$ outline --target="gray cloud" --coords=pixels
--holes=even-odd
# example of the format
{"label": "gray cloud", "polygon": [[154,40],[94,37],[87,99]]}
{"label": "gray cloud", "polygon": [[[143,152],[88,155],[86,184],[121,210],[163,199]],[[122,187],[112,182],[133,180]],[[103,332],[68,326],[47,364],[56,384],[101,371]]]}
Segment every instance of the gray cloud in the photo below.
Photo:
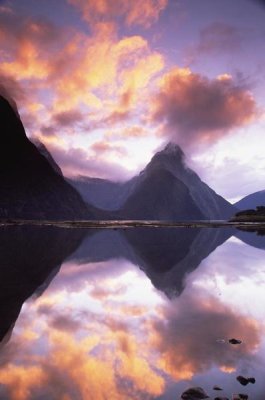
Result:
{"label": "gray cloud", "polygon": [[206,145],[213,143],[236,128],[245,125],[258,115],[257,104],[243,81],[235,82],[230,76],[224,76],[211,80],[199,74],[192,73],[188,70],[174,69],[165,76],[163,84],[159,92],[154,99],[154,103],[153,122],[163,122],[165,128],[163,134],[171,140],[174,140],[184,146],[194,147],[199,144]]}
{"label": "gray cloud", "polygon": [[198,43],[194,45],[189,47],[185,52],[185,56],[189,64],[195,62],[197,58],[202,56],[202,54],[214,54],[218,55],[220,53],[227,52],[231,53],[239,50],[242,48],[242,44],[246,41],[249,35],[249,30],[240,28],[221,22],[215,22],[205,27],[205,28],[200,31]]}
{"label": "gray cloud", "polygon": [[99,154],[91,155],[83,149],[79,148],[72,148],[68,150],[65,150],[53,144],[48,144],[47,146],[55,160],[60,166],[66,176],[74,176],[81,175],[99,177],[103,178],[107,178],[111,175],[113,179],[121,180],[125,180],[131,175],[129,171],[123,168],[117,163],[105,159],[104,154]]}

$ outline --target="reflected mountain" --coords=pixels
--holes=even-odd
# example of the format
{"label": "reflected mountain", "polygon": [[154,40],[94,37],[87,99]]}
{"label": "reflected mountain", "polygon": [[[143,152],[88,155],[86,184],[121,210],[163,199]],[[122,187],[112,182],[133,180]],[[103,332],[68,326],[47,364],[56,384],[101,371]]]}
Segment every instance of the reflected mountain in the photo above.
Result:
{"label": "reflected mountain", "polygon": [[80,244],[84,236],[84,232],[78,230],[74,231],[52,227],[8,227],[0,229],[0,240],[1,244],[0,263],[0,342],[14,324],[26,299],[34,294],[39,295],[46,289],[50,282],[59,270],[62,263]]}
{"label": "reflected mountain", "polygon": [[265,230],[259,229],[261,230],[253,230],[245,228],[241,228],[236,231],[235,236],[243,242],[248,245],[254,247],[261,249],[265,249]]}
{"label": "reflected mountain", "polygon": [[0,313],[1,322],[0,333],[0,341],[13,326],[26,299],[33,295],[39,296],[44,292],[58,272],[62,263],[66,260],[81,264],[95,263],[118,259],[128,260],[132,264],[138,266],[148,276],[154,287],[163,292],[169,298],[173,298],[179,295],[184,289],[186,276],[197,268],[205,258],[232,235],[236,235],[239,239],[252,246],[264,249],[264,236],[258,236],[252,233],[235,231],[231,229],[148,228],[92,230],[64,229],[52,227],[27,227],[2,227],[0,231],[1,248],[0,259],[1,298]]}
{"label": "reflected mountain", "polygon": [[220,229],[158,228],[136,228],[120,230],[93,231],[93,235],[86,238],[76,252],[71,255],[70,259],[76,261],[81,264],[99,262],[123,258],[140,267],[146,274],[156,288],[162,291],[170,298],[182,292],[185,285],[185,279],[186,275],[198,267],[202,260],[223,243],[232,235],[233,230],[229,229]]}

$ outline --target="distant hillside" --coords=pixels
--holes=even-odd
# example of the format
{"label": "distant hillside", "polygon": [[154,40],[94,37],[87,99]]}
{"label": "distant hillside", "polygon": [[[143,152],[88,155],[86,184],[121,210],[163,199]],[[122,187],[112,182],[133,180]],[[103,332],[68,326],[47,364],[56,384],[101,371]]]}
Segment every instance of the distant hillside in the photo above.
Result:
{"label": "distant hillside", "polygon": [[124,183],[120,182],[114,182],[104,179],[80,176],[73,179],[67,178],[68,182],[80,193],[84,200],[94,205],[95,206],[109,211],[114,210],[118,210],[124,203],[128,197],[133,186],[135,178]]}
{"label": "distant hillside", "polygon": [[257,209],[249,209],[238,212],[231,218],[231,221],[238,221],[255,222],[264,221],[265,223],[265,206],[259,206],[255,208]]}
{"label": "distant hillside", "polygon": [[234,204],[234,206],[238,208],[239,210],[254,209],[258,206],[265,206],[265,190],[262,190],[249,195],[241,199],[241,200]]}

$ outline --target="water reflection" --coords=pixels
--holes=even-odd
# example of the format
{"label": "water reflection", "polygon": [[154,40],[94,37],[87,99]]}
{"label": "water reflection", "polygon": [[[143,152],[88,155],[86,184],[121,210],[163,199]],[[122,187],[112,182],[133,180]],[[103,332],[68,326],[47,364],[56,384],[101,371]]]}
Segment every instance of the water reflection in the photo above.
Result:
{"label": "water reflection", "polygon": [[[217,397],[212,388],[215,384],[224,388],[222,395],[230,398],[232,393],[248,393],[251,399],[262,400],[264,396],[262,371],[265,363],[263,314],[265,273],[264,250],[247,245],[237,238],[239,232],[213,229],[136,229],[132,230],[74,231],[51,228],[9,228],[1,231],[1,317],[0,398],[9,400],[48,399],[54,400],[107,399],[176,399],[189,386],[203,386],[212,398]],[[237,375],[256,376],[256,384],[243,387],[236,380]],[[244,342],[236,347],[227,343],[230,337],[239,338]],[[256,240],[253,234],[244,232],[244,242]],[[10,338],[10,332],[24,302],[23,307]]]}

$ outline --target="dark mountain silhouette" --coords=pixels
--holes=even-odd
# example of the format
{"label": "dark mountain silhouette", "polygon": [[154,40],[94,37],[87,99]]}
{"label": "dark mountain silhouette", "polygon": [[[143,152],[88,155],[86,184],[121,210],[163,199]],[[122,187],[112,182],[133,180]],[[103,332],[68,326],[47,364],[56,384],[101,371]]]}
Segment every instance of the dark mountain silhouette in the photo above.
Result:
{"label": "dark mountain silhouette", "polygon": [[[177,218],[184,219],[225,219],[229,218],[236,213],[237,209],[223,198],[217,194],[199,178],[199,176],[186,165],[184,153],[179,146],[170,142],[162,151],[156,153],[144,170],[137,176],[124,183],[117,182],[113,182],[106,180],[82,177],[70,182],[81,194],[85,200],[96,206],[111,210],[121,210],[120,214],[122,218],[131,218],[142,219],[140,218],[169,219]],[[191,214],[187,217],[187,210],[190,210]]]}
{"label": "dark mountain silhouette", "polygon": [[180,294],[185,286],[185,279],[187,275],[198,267],[203,259],[229,238],[233,233],[233,229],[163,228],[133,228],[135,229],[115,230],[93,230],[93,234],[85,238],[80,246],[75,252],[71,254],[70,259],[82,264],[101,262],[107,261],[113,259],[126,259],[143,270],[157,289],[162,291],[169,297],[173,297]]}
{"label": "dark mountain silhouette", "polygon": [[70,219],[93,218],[93,208],[87,205],[73,187],[66,182],[62,175],[56,173],[46,158],[26,136],[24,128],[17,112],[10,104],[7,100],[0,96],[0,130],[1,134],[0,159],[0,217],[32,219]]}
{"label": "dark mountain silhouette", "polygon": [[145,172],[135,187],[133,192],[126,201],[120,211],[121,216],[125,218],[135,219],[160,220],[168,220],[172,219],[179,220],[194,220],[203,219],[203,215],[193,200],[187,187],[169,171],[163,168],[153,168],[153,169]]}
{"label": "dark mountain silhouette", "polygon": [[65,258],[71,254],[79,245],[85,235],[84,231],[62,229],[51,227],[2,227],[0,230],[0,240],[1,244],[0,261],[0,342],[13,326],[20,312],[22,306],[26,299],[30,297],[33,293],[39,294],[44,291],[52,279],[56,274]]}
{"label": "dark mountain silhouette", "polygon": [[265,230],[256,231],[252,229],[253,230],[245,228],[236,231],[235,236],[243,242],[248,245],[254,247],[261,249],[265,249]]}
{"label": "dark mountain silhouette", "polygon": [[241,200],[234,204],[234,206],[240,210],[253,209],[254,209],[258,206],[265,206],[265,190],[262,190],[249,195],[241,199]]}

